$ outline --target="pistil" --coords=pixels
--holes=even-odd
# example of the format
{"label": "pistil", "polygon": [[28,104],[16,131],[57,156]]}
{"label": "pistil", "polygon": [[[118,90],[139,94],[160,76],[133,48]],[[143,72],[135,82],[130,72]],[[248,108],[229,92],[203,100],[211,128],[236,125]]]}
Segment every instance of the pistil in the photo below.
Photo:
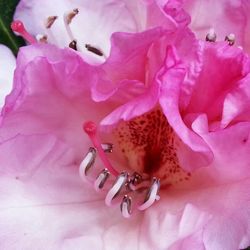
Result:
{"label": "pistil", "polygon": [[19,33],[28,43],[33,44],[37,42],[35,38],[29,33],[27,31],[25,28],[24,24],[20,20],[16,20],[11,23],[11,27],[12,31]]}

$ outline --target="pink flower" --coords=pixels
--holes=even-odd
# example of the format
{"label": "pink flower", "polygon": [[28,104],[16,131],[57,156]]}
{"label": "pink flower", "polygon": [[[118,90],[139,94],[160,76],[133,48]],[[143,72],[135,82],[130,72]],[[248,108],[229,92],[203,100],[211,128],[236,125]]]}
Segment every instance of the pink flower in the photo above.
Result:
{"label": "pink flower", "polygon": [[[250,244],[249,193],[249,106],[249,59],[242,51],[223,42],[219,43],[198,42],[184,24],[174,28],[157,27],[138,33],[116,33],[112,35],[110,57],[102,64],[95,66],[88,64],[82,54],[70,49],[61,49],[48,44],[36,44],[22,48],[18,56],[13,90],[7,98],[1,114],[0,137],[0,160],[2,167],[0,173],[1,201],[0,230],[1,248],[6,249],[118,249],[207,249],[212,250],[245,248]],[[136,172],[146,175],[142,192],[131,191],[133,211],[130,219],[124,219],[121,215],[128,215],[130,204],[121,195],[113,199],[122,207],[104,205],[111,202],[106,196],[114,180],[110,178],[111,183],[105,183],[104,191],[95,192],[92,181],[105,166],[119,172],[125,169],[130,173]],[[160,200],[142,212],[137,209],[137,200],[144,205],[145,192],[151,186],[147,182],[154,176],[161,181]],[[100,146],[97,138],[92,136],[100,136],[101,141],[114,143],[113,153],[105,154],[99,150],[97,162],[84,174],[84,163],[89,162],[85,155],[93,144]],[[99,133],[95,135],[88,122],[84,130],[89,130],[90,138],[82,131],[82,123],[91,119],[98,125]],[[175,17],[182,21],[180,12],[159,3],[163,10],[175,13]],[[150,197],[157,199],[154,185],[149,193]]]}
{"label": "pink flower", "polygon": [[241,1],[239,0],[224,0],[218,1],[214,0],[210,1],[204,1],[184,0],[184,7],[188,12],[191,16],[191,27],[193,31],[197,34],[198,38],[205,39],[206,36],[210,29],[213,29],[216,35],[217,41],[223,41],[227,35],[234,37],[235,44],[242,47],[249,53],[250,51],[249,29],[250,21],[249,15],[250,7],[250,2],[246,0]]}

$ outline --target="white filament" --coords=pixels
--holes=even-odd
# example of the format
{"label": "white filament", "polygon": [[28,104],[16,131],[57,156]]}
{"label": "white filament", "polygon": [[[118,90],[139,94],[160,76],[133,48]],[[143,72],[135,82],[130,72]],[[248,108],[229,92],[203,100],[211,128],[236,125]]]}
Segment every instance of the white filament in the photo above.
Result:
{"label": "white filament", "polygon": [[107,206],[111,206],[112,205],[112,201],[114,197],[124,184],[126,182],[127,176],[125,175],[120,175],[117,180],[116,182],[111,189],[110,189],[105,198],[105,202]]}
{"label": "white filament", "polygon": [[121,206],[121,210],[123,217],[128,218],[132,215],[129,213],[128,206],[127,202],[122,202]]}
{"label": "white filament", "polygon": [[90,182],[87,177],[86,174],[86,170],[88,166],[93,159],[94,155],[93,156],[93,152],[90,151],[90,153],[89,151],[82,161],[79,168],[79,174],[82,180]]}
{"label": "white filament", "polygon": [[157,182],[156,182],[154,183],[153,184],[153,185],[151,189],[150,195],[148,199],[148,200],[138,207],[139,210],[144,210],[151,206],[155,201],[155,200],[159,200],[161,198],[157,195],[158,189],[159,187]]}

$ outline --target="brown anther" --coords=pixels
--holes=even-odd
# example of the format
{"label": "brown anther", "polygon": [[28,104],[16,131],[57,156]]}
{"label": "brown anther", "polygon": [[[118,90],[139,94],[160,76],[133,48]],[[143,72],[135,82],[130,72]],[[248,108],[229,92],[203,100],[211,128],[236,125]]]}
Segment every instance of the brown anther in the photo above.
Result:
{"label": "brown anther", "polygon": [[77,44],[76,40],[72,40],[69,44],[69,47],[72,49],[77,51]]}
{"label": "brown anther", "polygon": [[89,51],[99,56],[103,56],[104,55],[102,51],[99,49],[90,45],[91,44],[85,44],[85,48]]}
{"label": "brown anther", "polygon": [[214,29],[210,29],[206,36],[206,39],[205,40],[209,42],[215,42],[217,37],[215,32]]}
{"label": "brown anther", "polygon": [[66,16],[66,23],[69,25],[73,19],[79,12],[80,11],[76,8],[77,9],[73,9],[73,11],[69,12]]}
{"label": "brown anther", "polygon": [[235,41],[235,35],[231,33],[232,34],[230,34],[225,37],[225,41],[227,41],[230,46],[234,45]]}
{"label": "brown anther", "polygon": [[45,27],[48,29],[51,28],[55,21],[58,17],[56,16],[49,16],[46,21],[45,23]]}
{"label": "brown anther", "polygon": [[40,35],[40,34],[36,36],[37,41],[41,42],[42,43],[47,43],[48,38],[47,35]]}

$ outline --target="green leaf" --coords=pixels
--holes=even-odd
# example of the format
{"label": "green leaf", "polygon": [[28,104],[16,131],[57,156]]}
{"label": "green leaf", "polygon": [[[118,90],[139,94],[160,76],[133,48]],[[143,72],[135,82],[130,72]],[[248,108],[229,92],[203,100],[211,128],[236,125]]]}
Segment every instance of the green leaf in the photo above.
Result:
{"label": "green leaf", "polygon": [[19,47],[25,44],[23,39],[19,37],[15,36],[15,35],[10,28],[10,25],[12,21],[14,12],[17,4],[18,4],[19,0],[0,0],[0,43],[3,44],[7,45],[16,55],[17,52]]}

